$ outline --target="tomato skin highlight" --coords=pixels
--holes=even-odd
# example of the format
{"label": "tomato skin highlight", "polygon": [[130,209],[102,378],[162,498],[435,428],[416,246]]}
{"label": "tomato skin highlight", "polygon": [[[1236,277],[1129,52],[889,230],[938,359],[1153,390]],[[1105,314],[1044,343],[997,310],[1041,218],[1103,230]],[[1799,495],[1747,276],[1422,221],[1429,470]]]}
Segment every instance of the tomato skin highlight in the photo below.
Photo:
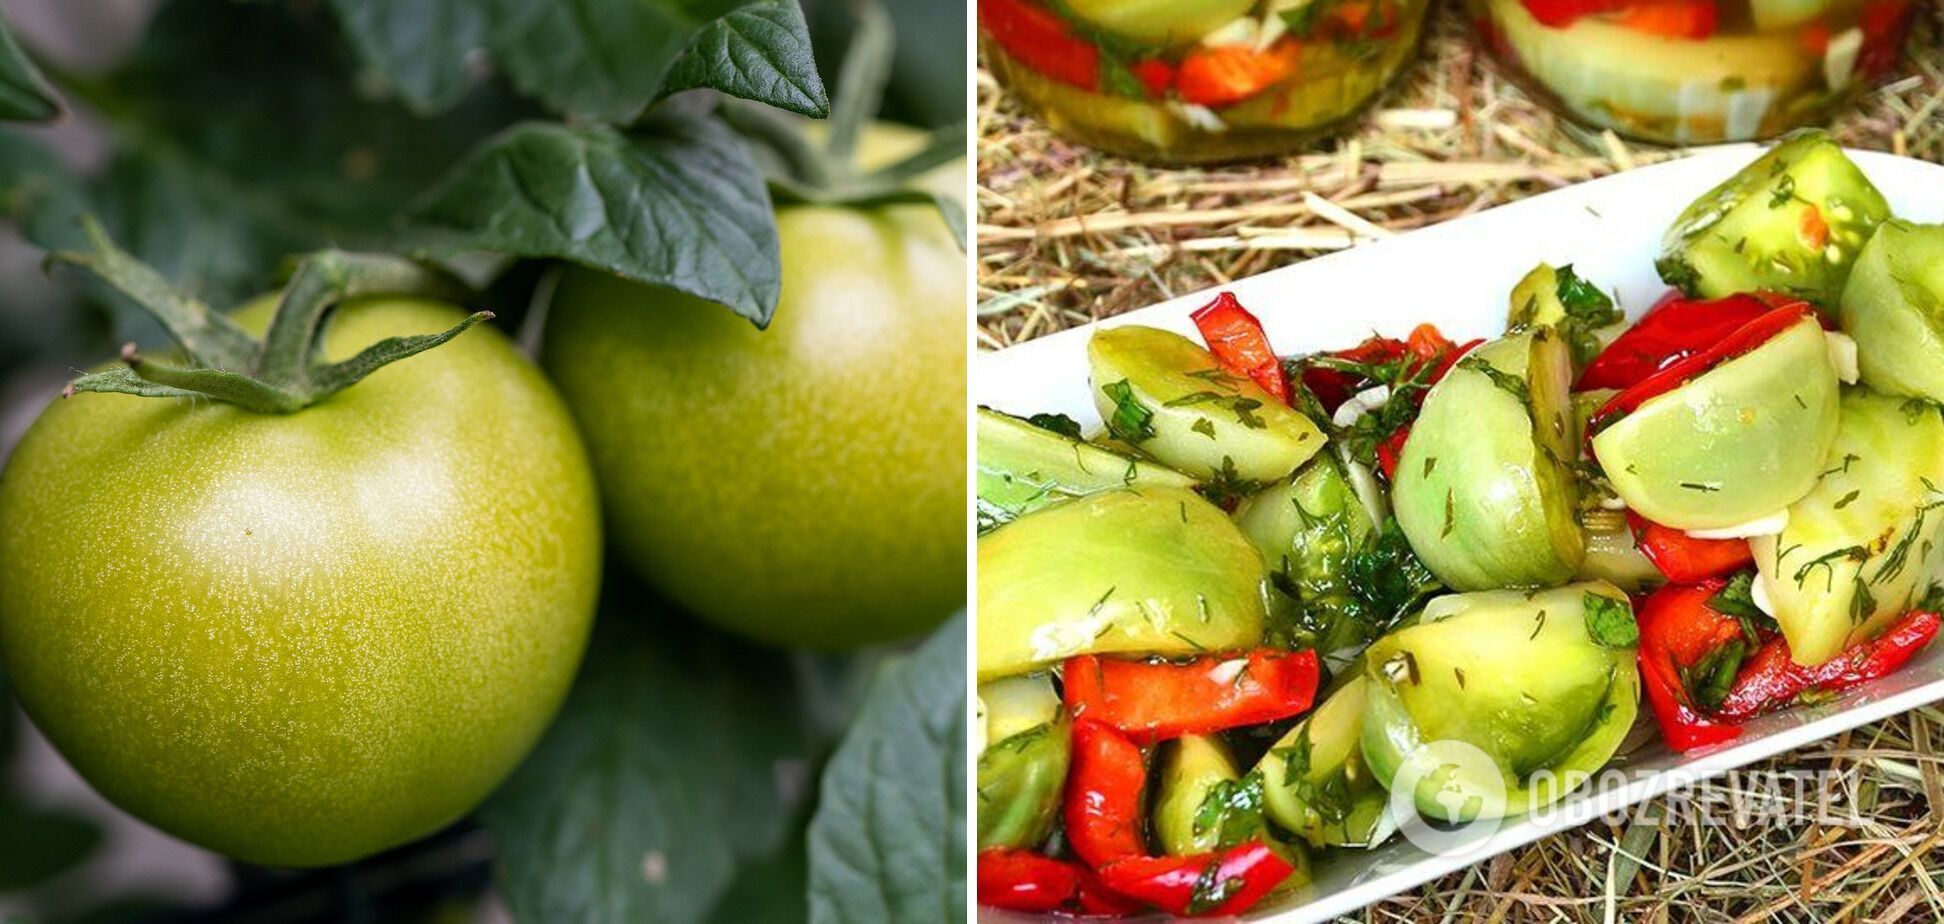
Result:
{"label": "tomato skin highlight", "polygon": [[[426,835],[474,808],[528,752],[564,697],[585,646],[599,579],[601,536],[593,477],[565,406],[505,336],[484,325],[291,415],[266,415],[208,402],[83,393],[51,404],[0,472],[0,654],[23,705],[60,752],[109,800],[175,835],[239,859],[276,866],[315,866],[347,862]],[[324,332],[328,356],[338,360],[384,337],[441,331],[464,316],[452,306],[412,299],[370,298],[339,306]],[[241,315],[264,321],[262,306]]]}

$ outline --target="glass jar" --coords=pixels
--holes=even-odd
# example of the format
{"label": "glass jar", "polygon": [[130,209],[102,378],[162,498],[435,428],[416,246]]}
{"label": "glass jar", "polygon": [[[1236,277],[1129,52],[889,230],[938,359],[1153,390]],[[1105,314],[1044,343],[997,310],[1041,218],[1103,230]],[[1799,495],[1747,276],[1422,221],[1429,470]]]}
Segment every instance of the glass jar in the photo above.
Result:
{"label": "glass jar", "polygon": [[1496,58],[1529,90],[1562,112],[1592,126],[1653,143],[1684,144],[1748,140],[1772,136],[1801,125],[1825,120],[1834,108],[1870,82],[1894,70],[1915,12],[1913,0],[1467,0],[1474,27]]}
{"label": "glass jar", "polygon": [[1053,130],[1110,153],[1161,163],[1204,163],[1264,156],[1293,149],[1360,112],[1412,58],[1422,33],[1428,0],[977,0],[980,38],[987,63],[1000,81]]}

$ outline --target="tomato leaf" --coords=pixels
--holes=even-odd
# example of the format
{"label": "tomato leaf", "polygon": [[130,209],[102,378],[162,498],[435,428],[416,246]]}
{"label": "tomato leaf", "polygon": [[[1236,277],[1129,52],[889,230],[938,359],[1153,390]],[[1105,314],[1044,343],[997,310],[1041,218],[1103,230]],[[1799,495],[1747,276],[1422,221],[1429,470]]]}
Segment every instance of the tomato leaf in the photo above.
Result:
{"label": "tomato leaf", "polygon": [[857,719],[825,771],[818,809],[810,825],[810,920],[815,924],[869,924],[873,922],[962,921],[965,911],[965,798],[966,786],[965,619],[961,614],[944,624],[915,653],[882,665]]}
{"label": "tomato leaf", "polygon": [[370,68],[380,74],[405,103],[422,115],[443,112],[457,102],[474,84],[467,58],[487,45],[488,8],[477,0],[422,0],[407,5],[387,0],[331,0],[347,38]]}
{"label": "tomato leaf", "polygon": [[627,133],[604,126],[571,127],[533,122],[518,124],[480,147],[410,210],[426,251],[440,256],[481,249],[518,256],[559,258],[715,301],[762,327],[769,322],[780,291],[778,241],[769,194],[745,146],[715,118],[686,113],[660,112]]}
{"label": "tomato leaf", "polygon": [[0,19],[0,119],[22,121],[48,121],[60,113],[61,105],[53,89],[20,47],[4,21]]}
{"label": "tomato leaf", "polygon": [[558,113],[619,124],[632,122],[657,101],[682,89],[707,88],[813,117],[826,116],[830,103],[812,56],[808,30],[798,0],[756,0],[738,3],[699,4],[668,0],[561,0],[545,3],[510,3],[503,0],[437,0],[434,17],[388,0],[333,0],[343,25],[367,64],[382,74],[412,104],[423,111],[439,111],[460,97],[468,84],[468,56],[477,49],[488,50],[516,87]]}
{"label": "tomato leaf", "polygon": [[849,665],[755,647],[692,624],[678,614],[622,604],[605,608],[574,689],[542,743],[479,813],[498,845],[498,885],[517,920],[557,922],[637,921],[682,922],[708,919],[746,866],[784,856],[810,796],[816,768],[849,712]]}

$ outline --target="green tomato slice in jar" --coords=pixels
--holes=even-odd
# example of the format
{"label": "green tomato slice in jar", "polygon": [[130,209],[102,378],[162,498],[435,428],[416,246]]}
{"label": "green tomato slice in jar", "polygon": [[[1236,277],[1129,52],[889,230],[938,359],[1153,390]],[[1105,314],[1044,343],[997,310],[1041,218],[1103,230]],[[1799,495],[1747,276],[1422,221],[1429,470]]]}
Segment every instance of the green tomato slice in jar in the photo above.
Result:
{"label": "green tomato slice in jar", "polygon": [[1082,653],[1121,653],[1184,656],[1206,651],[1248,648],[1261,640],[1265,620],[1263,560],[1225,514],[1196,493],[1178,488],[1138,486],[1084,497],[1029,514],[978,539],[978,677],[983,680],[1030,672]]}
{"label": "green tomato slice in jar", "polygon": [[1557,800],[1611,758],[1635,721],[1639,686],[1634,649],[1638,637],[1627,596],[1605,582],[1588,582],[1540,592],[1492,591],[1451,595],[1431,600],[1419,622],[1378,640],[1367,652],[1364,675],[1369,685],[1361,735],[1363,756],[1387,790],[1401,784],[1397,773],[1422,746],[1443,755],[1441,742],[1459,742],[1483,753],[1491,767],[1459,765],[1456,775],[1426,774],[1412,793],[1418,809],[1429,818],[1463,822],[1497,812],[1514,816]]}
{"label": "green tomato slice in jar", "polygon": [[1065,8],[1074,17],[1101,30],[1136,42],[1159,46],[1190,44],[1234,20],[1248,14],[1255,5],[1255,0],[1065,0]]}
{"label": "green tomato slice in jar", "polygon": [[1854,260],[1890,211],[1883,196],[1825,132],[1807,129],[1787,136],[1764,155],[1689,205],[1667,231],[1656,267],[1664,280],[1698,297],[1713,298],[1767,290],[1804,298],[1826,311],[1834,311]]}
{"label": "green tomato slice in jar", "polygon": [[1360,738],[1368,682],[1357,673],[1273,745],[1254,768],[1263,780],[1265,814],[1278,826],[1301,836],[1313,846],[1371,847],[1385,836],[1384,825],[1387,796],[1363,759]]}
{"label": "green tomato slice in jar", "polygon": [[1052,503],[1100,491],[1135,485],[1192,487],[1195,481],[1187,476],[1150,461],[1144,461],[1059,433],[1007,414],[982,407],[977,410],[977,492],[979,524],[983,532]]}
{"label": "green tomato slice in jar", "polygon": [[1862,382],[1881,392],[1944,401],[1944,225],[1919,225],[1893,220],[1884,223],[1863,249],[1842,292],[1839,317],[1843,330],[1856,341],[1858,366]]}
{"label": "green tomato slice in jar", "polygon": [[1716,35],[1702,41],[1667,38],[1587,15],[1560,29],[1538,22],[1520,0],[1485,0],[1491,16],[1518,65],[1577,116],[1627,133],[1675,143],[1745,140],[1776,130],[1786,124],[1788,99],[1820,84],[1813,57],[1803,52],[1792,34]]}
{"label": "green tomato slice in jar", "polygon": [[1651,398],[1604,427],[1592,439],[1592,450],[1617,495],[1631,508],[1653,522],[1683,530],[1720,529],[1770,516],[1808,493],[1814,485],[1837,429],[1839,389],[1823,329],[1807,312],[1783,330],[1747,352],[1727,360],[1679,386]]}
{"label": "green tomato slice in jar", "polygon": [[1889,622],[1905,613],[1927,588],[1925,560],[1944,520],[1944,492],[1944,420],[1935,406],[1851,388],[1841,396],[1841,424],[1816,487],[1788,508],[1788,522],[1779,534],[1751,539],[1762,588],[1796,662],[1817,665],[1880,632]]}
{"label": "green tomato slice in jar", "polygon": [[1090,340],[1088,350],[1094,400],[1111,436],[1135,447],[1167,465],[1197,477],[1230,483],[1264,483],[1285,477],[1322,448],[1326,437],[1310,418],[1277,400],[1251,381],[1224,370],[1208,351],[1175,333],[1148,327],[1128,325],[1097,331]]}
{"label": "green tomato slice in jar", "polygon": [[1584,539],[1578,522],[1576,478],[1565,460],[1577,455],[1568,387],[1573,374],[1569,346],[1552,328],[1541,327],[1484,345],[1461,360],[1430,390],[1398,460],[1392,499],[1398,521],[1415,552],[1438,578],[1455,590],[1551,586],[1569,580],[1582,560]]}

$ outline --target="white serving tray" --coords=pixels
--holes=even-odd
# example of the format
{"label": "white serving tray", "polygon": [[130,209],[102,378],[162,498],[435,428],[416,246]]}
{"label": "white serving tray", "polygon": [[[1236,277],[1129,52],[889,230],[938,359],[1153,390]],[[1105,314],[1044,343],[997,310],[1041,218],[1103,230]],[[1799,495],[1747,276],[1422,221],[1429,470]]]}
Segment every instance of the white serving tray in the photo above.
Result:
{"label": "white serving tray", "polygon": [[[1537,262],[1572,263],[1579,274],[1617,295],[1629,316],[1636,317],[1667,290],[1652,268],[1663,231],[1687,203],[1755,158],[1758,145],[1731,145],[1578,185],[1185,296],[1099,322],[1099,327],[1131,323],[1171,329],[1198,339],[1189,314],[1220,291],[1229,290],[1262,321],[1275,348],[1285,354],[1349,347],[1375,331],[1400,338],[1419,322],[1432,322],[1455,341],[1501,333],[1510,288]],[[1433,856],[1398,838],[1375,850],[1337,857],[1318,868],[1314,887],[1277,906],[1260,908],[1245,917],[1251,921],[1298,924],[1328,920],[1514,848],[1686,785],[1944,698],[1944,644],[1937,644],[1898,673],[1828,702],[1746,722],[1743,736],[1726,745],[1678,756],[1656,742],[1629,755],[1630,782],[1596,791],[1588,786],[1567,797],[1552,814],[1509,823],[1463,857]],[[1100,422],[1089,397],[1084,356],[1092,326],[1057,333],[976,359],[971,391],[976,403],[1015,413],[1064,412],[1090,429]],[[1944,166],[1875,152],[1849,153],[1885,195],[1899,218],[1944,223]],[[981,922],[1028,921],[1031,917],[981,909]]]}

